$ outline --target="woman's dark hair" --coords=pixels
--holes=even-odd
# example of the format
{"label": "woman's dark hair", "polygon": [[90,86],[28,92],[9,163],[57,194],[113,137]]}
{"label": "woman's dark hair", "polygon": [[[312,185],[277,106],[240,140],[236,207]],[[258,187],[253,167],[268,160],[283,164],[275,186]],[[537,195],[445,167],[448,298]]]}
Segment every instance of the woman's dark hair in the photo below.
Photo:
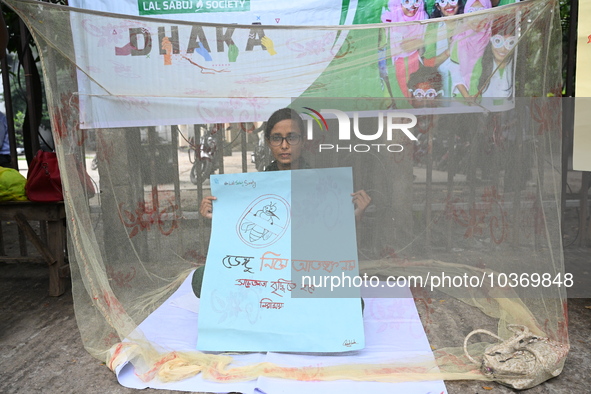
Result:
{"label": "woman's dark hair", "polygon": [[[482,73],[479,79],[479,92],[482,93],[487,90],[490,84],[490,79],[492,75],[495,70],[494,57],[492,50],[492,46],[490,43],[485,50],[482,59]],[[502,62],[506,65],[510,65],[511,58],[515,54],[511,54]],[[511,85],[508,87],[507,92],[508,93],[512,92],[513,88],[513,80],[511,77]],[[510,71],[504,71],[507,72],[512,72]]]}
{"label": "woman's dark hair", "polygon": [[417,84],[427,82],[431,84],[435,90],[439,91],[439,90],[443,89],[443,81],[441,75],[435,67],[419,66],[418,70],[410,75],[407,86],[411,89],[415,89]]}
{"label": "woman's dark hair", "polygon": [[[430,18],[437,18],[442,17],[442,14],[440,8],[436,5],[438,5],[437,1],[434,2],[432,11],[430,15]],[[464,0],[458,0],[458,11],[455,15],[463,14],[464,10],[465,2]]]}
{"label": "woman's dark hair", "polygon": [[271,132],[276,124],[284,120],[288,120],[289,119],[293,121],[297,124],[299,131],[303,134],[305,130],[304,122],[298,112],[290,108],[283,108],[274,112],[269,118],[266,124],[264,134],[266,140],[270,140]]}
{"label": "woman's dark hair", "polygon": [[507,36],[516,35],[516,21],[514,15],[507,15],[499,17],[493,21],[491,28],[491,35],[500,35]]}
{"label": "woman's dark hair", "polygon": [[[490,77],[494,70],[494,56],[491,43],[489,42],[482,57],[482,72],[479,81],[479,91],[484,92],[488,87],[490,83]],[[501,17],[494,21],[491,30],[492,35],[499,35],[508,36],[515,35],[516,26],[515,19],[512,15],[511,17]],[[510,60],[514,55],[514,53],[510,53],[504,61],[505,65],[510,64]],[[507,93],[509,94],[513,89],[513,83],[510,84]],[[510,82],[514,82],[512,78]]]}
{"label": "woman's dark hair", "polygon": [[[427,83],[436,91],[441,92],[443,88],[443,83],[442,76],[435,67],[420,66],[418,70],[410,75],[407,86],[411,90],[414,92],[418,84]],[[430,99],[424,100],[415,98],[410,101],[411,105],[416,108],[425,107],[432,107],[436,106],[436,102]],[[410,97],[414,97],[413,93]]]}

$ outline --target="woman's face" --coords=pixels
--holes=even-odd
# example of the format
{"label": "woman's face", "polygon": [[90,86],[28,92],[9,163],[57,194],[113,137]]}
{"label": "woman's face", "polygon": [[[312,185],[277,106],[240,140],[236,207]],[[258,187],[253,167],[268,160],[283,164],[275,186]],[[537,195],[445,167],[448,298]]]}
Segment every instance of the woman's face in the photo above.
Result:
{"label": "woman's face", "polygon": [[496,35],[491,38],[492,52],[493,56],[497,64],[501,64],[505,59],[508,54],[514,47],[516,43],[516,37],[509,35]]}
{"label": "woman's face", "polygon": [[452,16],[457,14],[459,9],[459,1],[457,0],[438,0],[437,2],[437,6],[441,12],[442,16]]}
{"label": "woman's face", "polygon": [[292,163],[297,165],[301,153],[302,139],[301,130],[299,130],[297,123],[289,119],[285,119],[276,124],[271,131],[269,138],[267,142],[276,161],[280,170],[296,169],[292,167]]}
{"label": "woman's face", "polygon": [[434,107],[436,103],[435,99],[443,93],[443,91],[437,91],[434,85],[429,81],[424,81],[415,85],[415,86],[411,93],[413,97],[410,101],[411,105],[416,108],[429,107]]}
{"label": "woman's face", "polygon": [[419,7],[423,5],[421,0],[401,0],[402,10],[405,16],[410,17],[411,17],[415,16],[418,11]]}
{"label": "woman's face", "polygon": [[[490,21],[490,17],[485,15],[481,16],[475,17],[469,19],[468,26],[477,33],[486,29]],[[464,14],[467,14],[484,10],[489,8],[477,0],[468,7],[464,8]]]}

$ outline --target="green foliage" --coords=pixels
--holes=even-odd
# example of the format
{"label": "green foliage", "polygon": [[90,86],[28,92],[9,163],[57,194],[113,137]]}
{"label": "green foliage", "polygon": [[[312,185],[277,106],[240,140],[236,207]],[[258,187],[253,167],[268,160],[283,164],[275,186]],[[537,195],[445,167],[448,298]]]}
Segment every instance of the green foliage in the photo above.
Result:
{"label": "green foliage", "polygon": [[23,146],[23,136],[22,132],[25,115],[23,111],[17,111],[15,117],[14,121],[15,123],[15,134],[17,146]]}
{"label": "green foliage", "polygon": [[[27,96],[26,83],[24,69],[19,58],[23,52],[21,45],[21,28],[20,21],[16,13],[7,7],[2,7],[3,17],[8,29],[9,37],[7,48],[8,54],[7,58],[8,70],[10,77],[10,86],[12,102],[12,108],[15,115],[15,132],[18,146],[22,146],[23,142],[23,127],[25,116],[27,109]],[[41,103],[41,124],[50,129],[50,122],[42,79],[41,84],[40,91],[34,93],[35,96],[42,98]],[[33,39],[29,36],[28,44],[32,54],[34,62],[34,66],[39,72],[41,69],[40,59],[38,55],[36,44]],[[63,0],[46,1],[56,4],[67,5],[67,1]],[[37,75],[37,70],[33,72]]]}
{"label": "green foliage", "polygon": [[[563,61],[562,65],[563,85],[563,94],[565,93],[566,75],[567,68],[568,62],[569,39],[571,19],[571,2],[574,0],[559,0],[560,14],[561,25],[562,31],[562,57]],[[573,37],[573,45],[574,43],[574,39],[577,37]]]}
{"label": "green foliage", "polygon": [[568,29],[570,25],[570,20],[571,0],[560,0],[559,2],[560,12],[560,16],[563,32],[568,32]]}

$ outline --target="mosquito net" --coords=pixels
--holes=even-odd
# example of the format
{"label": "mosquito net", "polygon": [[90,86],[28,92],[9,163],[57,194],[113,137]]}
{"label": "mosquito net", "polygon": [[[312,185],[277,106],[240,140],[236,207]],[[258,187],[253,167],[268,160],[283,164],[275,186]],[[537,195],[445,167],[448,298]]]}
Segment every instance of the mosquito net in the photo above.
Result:
{"label": "mosquito net", "polygon": [[[565,286],[573,279],[564,274],[560,227],[561,77],[561,35],[556,1],[527,1],[490,9],[489,1],[460,1],[464,14],[438,18],[401,17],[401,1],[375,2],[375,9],[359,7],[357,15],[340,15],[332,26],[217,24],[104,13],[23,0],[4,0],[25,22],[35,38],[42,64],[49,113],[63,181],[69,239],[68,248],[76,316],[85,348],[113,369],[130,360],[141,379],[179,380],[198,374],[212,381],[248,381],[263,376],[289,379],[326,380],[346,379],[388,382],[440,379],[492,379],[464,353],[464,338],[474,329],[487,329],[502,338],[512,337],[511,324],[526,325],[533,334],[562,344],[556,372],[560,372],[568,347]],[[281,107],[292,107],[302,117],[301,159],[308,168],[352,167],[354,190],[364,190],[372,200],[356,225],[359,273],[380,278],[407,278],[436,362],[411,358],[391,363],[364,361],[316,369],[313,378],[305,368],[283,368],[281,362],[231,364],[233,355],[165,350],[146,338],[137,326],[162,304],[197,267],[204,266],[210,245],[211,221],[198,214],[201,200],[210,194],[210,173],[261,172],[274,159],[262,131],[270,114]],[[477,336],[467,344],[467,353],[478,361],[491,339]],[[98,192],[91,197],[79,172],[81,162],[96,183]],[[396,315],[396,310],[369,310],[372,314]]]}

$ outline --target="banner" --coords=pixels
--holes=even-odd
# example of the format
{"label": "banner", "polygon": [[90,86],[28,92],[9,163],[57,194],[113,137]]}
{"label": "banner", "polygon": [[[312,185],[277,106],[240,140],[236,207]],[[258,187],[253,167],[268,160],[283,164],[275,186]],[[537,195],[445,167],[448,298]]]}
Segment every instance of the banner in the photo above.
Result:
{"label": "banner", "polygon": [[[353,18],[358,6],[358,0],[326,0],[321,2],[309,0],[294,2],[281,0],[137,0],[70,0],[69,6],[97,11],[121,14],[131,16],[147,16],[159,18],[176,19],[185,21],[228,24],[233,23],[247,25],[254,24],[283,26],[296,25],[304,26],[321,25],[349,25],[353,23]],[[380,3],[375,0],[366,1],[371,7]],[[362,6],[367,7],[367,3]]]}
{"label": "banner", "polygon": [[[117,2],[74,0],[71,5],[103,12],[98,14],[72,13],[71,22],[79,75],[81,128],[96,128],[201,123],[261,121],[278,108],[287,106],[297,97],[361,97],[384,98],[382,105],[374,110],[406,108],[422,114],[427,106],[430,112],[447,113],[506,110],[513,107],[515,59],[519,37],[518,22],[522,12],[514,7],[495,13],[489,0],[423,2],[371,1],[360,4],[355,1],[301,2],[297,4],[281,1],[128,1]],[[378,24],[374,27],[352,28],[352,24]],[[138,84],[139,77],[149,75],[150,83]],[[452,18],[462,13],[474,15],[464,19]],[[105,14],[106,10],[123,14]]]}

